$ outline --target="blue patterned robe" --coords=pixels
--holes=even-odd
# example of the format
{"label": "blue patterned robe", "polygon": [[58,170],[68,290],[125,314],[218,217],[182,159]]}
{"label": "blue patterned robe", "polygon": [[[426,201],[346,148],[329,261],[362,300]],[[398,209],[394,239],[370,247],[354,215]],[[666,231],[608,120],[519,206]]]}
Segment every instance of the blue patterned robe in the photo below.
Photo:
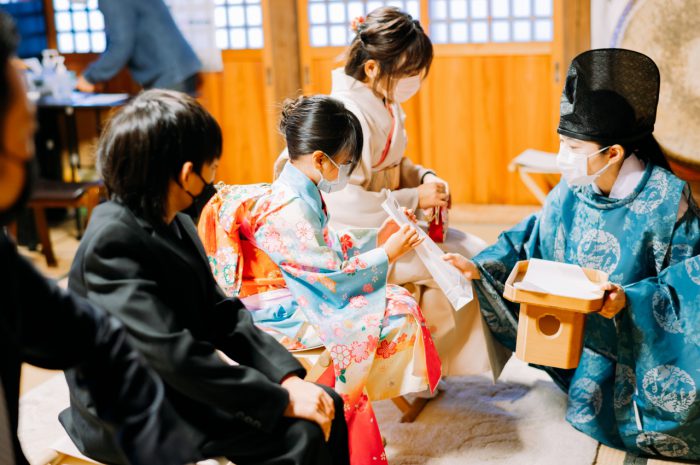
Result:
{"label": "blue patterned robe", "polygon": [[[683,322],[678,318],[679,298],[662,286],[646,285],[656,289],[650,296],[639,298],[638,283],[648,278],[663,277],[667,268],[700,253],[700,221],[696,207],[692,203],[683,217],[677,218],[681,196],[685,195],[685,183],[664,169],[649,164],[633,194],[621,199],[612,199],[595,193],[591,186],[570,188],[565,182],[559,183],[548,196],[543,209],[501,235],[496,243],[474,258],[483,278],[475,283],[483,315],[496,339],[509,349],[514,350],[517,331],[518,305],[502,299],[505,280],[517,261],[538,258],[576,264],[608,273],[612,282],[622,284],[629,293],[629,305],[612,321],[595,314],[587,316],[583,353],[578,367],[574,371],[543,367],[569,395],[567,419],[574,427],[607,445],[636,453],[700,459],[700,424],[695,418],[700,405],[695,399],[700,374],[699,339],[695,341],[679,336]],[[696,438],[684,449],[667,445],[663,433],[679,429]],[[688,280],[677,290],[687,299],[697,299],[697,283]],[[668,397],[684,399],[673,407],[682,410],[671,414],[657,407]],[[679,369],[680,353],[695,354],[685,358],[684,369]],[[691,314],[694,307],[683,307],[683,312]],[[642,418],[637,421],[636,407],[641,409]]]}

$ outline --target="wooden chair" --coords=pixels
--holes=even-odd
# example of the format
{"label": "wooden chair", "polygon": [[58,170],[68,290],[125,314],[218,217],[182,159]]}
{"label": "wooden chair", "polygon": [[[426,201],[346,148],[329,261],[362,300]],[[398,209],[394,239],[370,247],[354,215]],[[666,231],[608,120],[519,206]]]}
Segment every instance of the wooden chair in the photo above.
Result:
{"label": "wooden chair", "polygon": [[85,222],[86,226],[94,207],[98,204],[101,182],[68,182],[45,180],[38,181],[36,186],[28,203],[28,207],[32,209],[43,254],[49,267],[56,267],[57,263],[51,241],[46,215],[46,208],[76,208],[76,217],[78,228],[78,237],[82,236],[83,225],[80,219],[80,210],[83,206],[87,211]]}
{"label": "wooden chair", "polygon": [[[332,363],[329,352],[324,347],[291,353],[300,362],[307,372],[306,381],[314,381],[318,379]],[[404,395],[391,399],[392,401],[402,413],[400,423],[413,423],[431,399],[429,398],[417,398],[411,402]]]}

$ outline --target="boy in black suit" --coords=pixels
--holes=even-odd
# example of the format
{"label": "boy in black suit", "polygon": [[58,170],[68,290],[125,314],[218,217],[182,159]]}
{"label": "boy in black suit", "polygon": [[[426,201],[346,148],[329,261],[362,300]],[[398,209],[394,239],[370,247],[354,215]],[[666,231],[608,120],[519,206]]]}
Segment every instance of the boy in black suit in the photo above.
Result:
{"label": "boy in black suit", "polygon": [[[255,464],[347,464],[349,454],[342,400],[333,390],[303,381],[304,370],[282,345],[255,327],[248,311],[238,299],[227,298],[217,285],[191,219],[180,212],[208,201],[221,151],[222,137],[220,128],[211,115],[191,97],[173,91],[153,90],[141,94],[115,115],[105,129],[97,149],[98,165],[112,200],[96,208],[72,266],[69,285],[73,291],[106,309],[126,326],[130,341],[161,377],[166,387],[166,397],[193,429],[206,437],[201,446],[202,456],[225,456],[238,465]],[[103,436],[108,429],[91,411],[92,395],[80,386],[72,372],[67,374],[71,394],[71,407],[60,416],[73,441],[88,455],[103,462],[121,463]],[[234,361],[233,365],[222,360],[218,350]]]}

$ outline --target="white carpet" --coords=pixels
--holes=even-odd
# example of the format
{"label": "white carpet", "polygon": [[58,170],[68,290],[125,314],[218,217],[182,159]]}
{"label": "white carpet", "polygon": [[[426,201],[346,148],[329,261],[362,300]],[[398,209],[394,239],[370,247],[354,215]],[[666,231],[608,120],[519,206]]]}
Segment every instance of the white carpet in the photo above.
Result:
{"label": "white carpet", "polygon": [[69,405],[69,396],[68,387],[63,374],[59,374],[26,393],[20,400],[19,429],[18,433],[26,457],[31,465],[43,465],[56,456],[56,452],[51,448],[56,442],[67,436],[58,419],[58,414]]}
{"label": "white carpet", "polygon": [[[489,377],[472,377],[454,378],[447,381],[447,389],[439,399],[430,402],[413,424],[399,424],[400,411],[389,401],[375,402],[376,412],[383,434],[387,440],[387,454],[391,465],[535,465],[592,465],[595,461],[597,442],[569,427],[564,419],[565,397],[542,372],[529,367],[513,358],[506,368],[499,383],[494,385]],[[59,375],[29,392],[21,399],[20,434],[26,455],[32,464],[45,464],[47,458],[52,455],[51,446],[65,434],[56,417],[59,412],[68,405],[68,392],[63,376]]]}
{"label": "white carpet", "polygon": [[375,403],[376,414],[384,436],[387,440],[387,455],[391,465],[494,465],[592,465],[595,461],[597,442],[572,428],[564,419],[566,398],[544,373],[529,367],[516,359],[511,359],[498,384],[494,385],[489,377],[465,377],[448,379],[446,391],[438,399],[431,401],[413,424],[398,424],[399,411],[389,400]]}

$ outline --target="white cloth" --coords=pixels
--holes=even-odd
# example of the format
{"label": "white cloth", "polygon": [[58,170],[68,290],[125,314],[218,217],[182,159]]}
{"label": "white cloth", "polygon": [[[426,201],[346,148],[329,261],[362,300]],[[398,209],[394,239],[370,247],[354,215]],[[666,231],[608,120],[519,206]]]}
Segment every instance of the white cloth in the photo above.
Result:
{"label": "white cloth", "polygon": [[[641,181],[645,173],[646,165],[636,155],[632,154],[625,159],[624,158],[621,168],[608,196],[613,199],[622,199],[632,194]],[[677,218],[678,219],[682,218],[688,209],[688,202],[687,195],[690,193],[686,190],[681,197]],[[602,192],[595,182],[591,186],[597,194],[602,195]]]}

